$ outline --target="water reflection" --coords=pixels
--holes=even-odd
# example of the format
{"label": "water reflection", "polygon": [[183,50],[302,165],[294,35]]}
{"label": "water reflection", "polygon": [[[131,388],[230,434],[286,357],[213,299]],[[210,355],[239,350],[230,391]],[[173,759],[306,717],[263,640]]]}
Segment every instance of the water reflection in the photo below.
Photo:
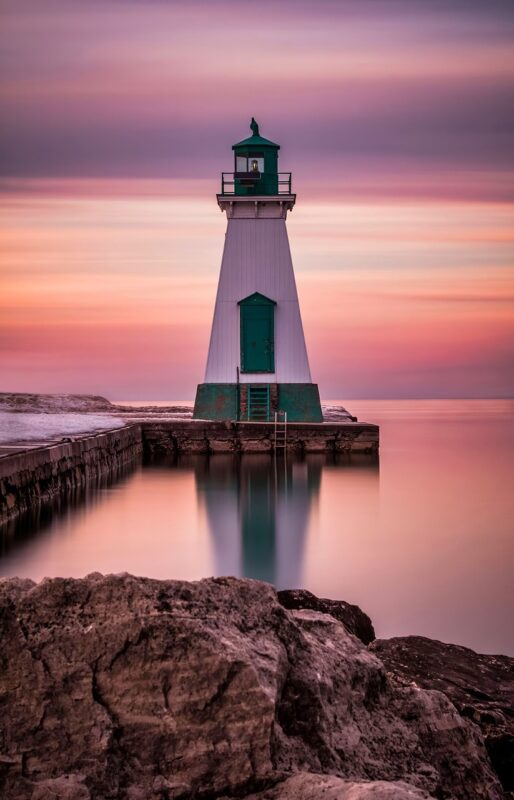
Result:
{"label": "water reflection", "polygon": [[332,471],[340,476],[343,504],[356,502],[369,514],[378,504],[378,461],[367,456],[333,457],[310,455],[302,459],[276,457],[264,454],[243,456],[193,456],[136,463],[107,480],[103,479],[39,507],[4,527],[0,535],[0,575],[22,575],[38,580],[47,575],[80,576],[92,571],[115,572],[125,571],[157,577],[195,579],[211,575],[231,575],[266,580],[280,588],[304,586],[304,566],[306,545],[314,514],[318,512],[318,501],[324,473],[330,478]]}
{"label": "water reflection", "polygon": [[186,458],[174,463],[135,464],[133,471],[110,485],[100,484],[16,522],[0,538],[0,575],[29,577],[39,581],[45,576],[80,576],[92,572],[126,572],[158,578],[196,580],[212,575],[249,576],[273,581],[279,588],[304,587],[321,596],[339,598],[358,604],[370,614],[380,637],[417,634],[470,646],[482,652],[514,653],[512,626],[514,603],[512,572],[514,561],[512,463],[514,450],[513,401],[427,401],[396,403],[368,401],[351,409],[359,416],[381,424],[381,468],[366,457],[335,461],[321,456],[276,461],[268,456]]}
{"label": "water reflection", "polygon": [[234,574],[268,581],[279,587],[298,586],[301,580],[305,541],[309,516],[319,494],[324,457],[312,456],[300,462],[281,458],[275,459],[266,454],[240,458],[219,456],[196,463],[195,476],[198,501],[205,508],[214,549],[216,574]]}
{"label": "water reflection", "polygon": [[[113,486],[122,486],[130,477],[137,465],[137,463],[123,465],[112,471],[110,475],[102,475],[88,481],[87,485],[74,488],[32,508],[15,519],[0,525],[0,577],[5,574],[3,567],[12,555],[17,563],[18,558],[24,552],[30,552],[31,542],[43,537],[57,525],[76,524],[79,519],[89,515],[103,499],[106,491]],[[26,572],[20,572],[19,575],[25,576]]]}

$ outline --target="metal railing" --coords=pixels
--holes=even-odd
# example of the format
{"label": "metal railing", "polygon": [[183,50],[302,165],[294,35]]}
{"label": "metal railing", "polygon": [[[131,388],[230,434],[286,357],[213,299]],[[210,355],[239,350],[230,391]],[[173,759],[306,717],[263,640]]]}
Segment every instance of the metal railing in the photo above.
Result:
{"label": "metal railing", "polygon": [[[231,172],[221,172],[221,195],[232,195],[236,194],[236,187],[239,183],[239,180],[235,177],[237,173]],[[278,173],[278,195],[290,195],[292,192],[292,172],[287,173]],[[265,194],[269,194],[269,192],[265,192]]]}

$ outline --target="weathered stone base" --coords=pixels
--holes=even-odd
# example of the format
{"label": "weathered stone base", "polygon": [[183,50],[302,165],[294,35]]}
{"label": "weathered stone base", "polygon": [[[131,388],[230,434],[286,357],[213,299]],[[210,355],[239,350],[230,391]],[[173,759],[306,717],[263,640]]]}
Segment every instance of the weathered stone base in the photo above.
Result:
{"label": "weathered stone base", "polygon": [[[198,385],[193,416],[196,420],[229,421],[248,421],[248,391],[250,386],[263,386],[263,383],[254,384],[250,383],[206,383]],[[298,422],[319,423],[323,421],[319,392],[317,384],[291,383],[270,383],[270,413],[272,417],[276,411],[287,412],[288,422]]]}
{"label": "weathered stone base", "polygon": [[[142,423],[142,428],[145,453],[154,454],[178,455],[188,453],[213,454],[218,453],[258,453],[274,451],[275,429],[273,423],[194,421],[179,421]],[[362,453],[370,455],[377,455],[379,445],[379,426],[365,423],[292,423],[287,425],[287,451],[296,454],[311,453]]]}

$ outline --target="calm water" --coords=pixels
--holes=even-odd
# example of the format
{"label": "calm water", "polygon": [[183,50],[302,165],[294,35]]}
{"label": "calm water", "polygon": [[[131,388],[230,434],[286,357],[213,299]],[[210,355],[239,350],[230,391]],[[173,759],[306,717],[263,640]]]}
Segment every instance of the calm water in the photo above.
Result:
{"label": "calm water", "polygon": [[514,401],[350,401],[347,406],[361,418],[381,424],[380,465],[364,457],[347,463],[316,456],[276,463],[268,456],[185,458],[178,463],[139,467],[109,486],[91,488],[86,496],[72,498],[58,509],[42,512],[37,519],[23,519],[4,533],[0,561],[0,574],[27,576],[37,580],[45,576],[79,576],[95,571],[190,579],[226,574],[255,577],[274,582],[279,588],[304,586],[317,594],[357,603],[372,616],[379,637],[416,633],[469,646],[483,652],[514,653],[514,589]]}

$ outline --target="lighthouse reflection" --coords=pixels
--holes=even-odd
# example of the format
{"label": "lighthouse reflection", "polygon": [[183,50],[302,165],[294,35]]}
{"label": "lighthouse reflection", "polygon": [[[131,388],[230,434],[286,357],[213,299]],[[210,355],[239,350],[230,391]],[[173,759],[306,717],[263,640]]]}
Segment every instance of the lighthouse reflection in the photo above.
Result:
{"label": "lighthouse reflection", "polygon": [[370,461],[337,462],[322,455],[311,455],[301,460],[274,458],[267,455],[251,455],[240,457],[218,455],[209,459],[195,461],[195,475],[198,504],[205,512],[212,543],[214,573],[248,577],[268,581],[280,588],[302,586],[304,554],[310,518],[316,508],[321,486],[323,470],[330,467],[350,471],[365,469],[378,475],[378,462]]}

